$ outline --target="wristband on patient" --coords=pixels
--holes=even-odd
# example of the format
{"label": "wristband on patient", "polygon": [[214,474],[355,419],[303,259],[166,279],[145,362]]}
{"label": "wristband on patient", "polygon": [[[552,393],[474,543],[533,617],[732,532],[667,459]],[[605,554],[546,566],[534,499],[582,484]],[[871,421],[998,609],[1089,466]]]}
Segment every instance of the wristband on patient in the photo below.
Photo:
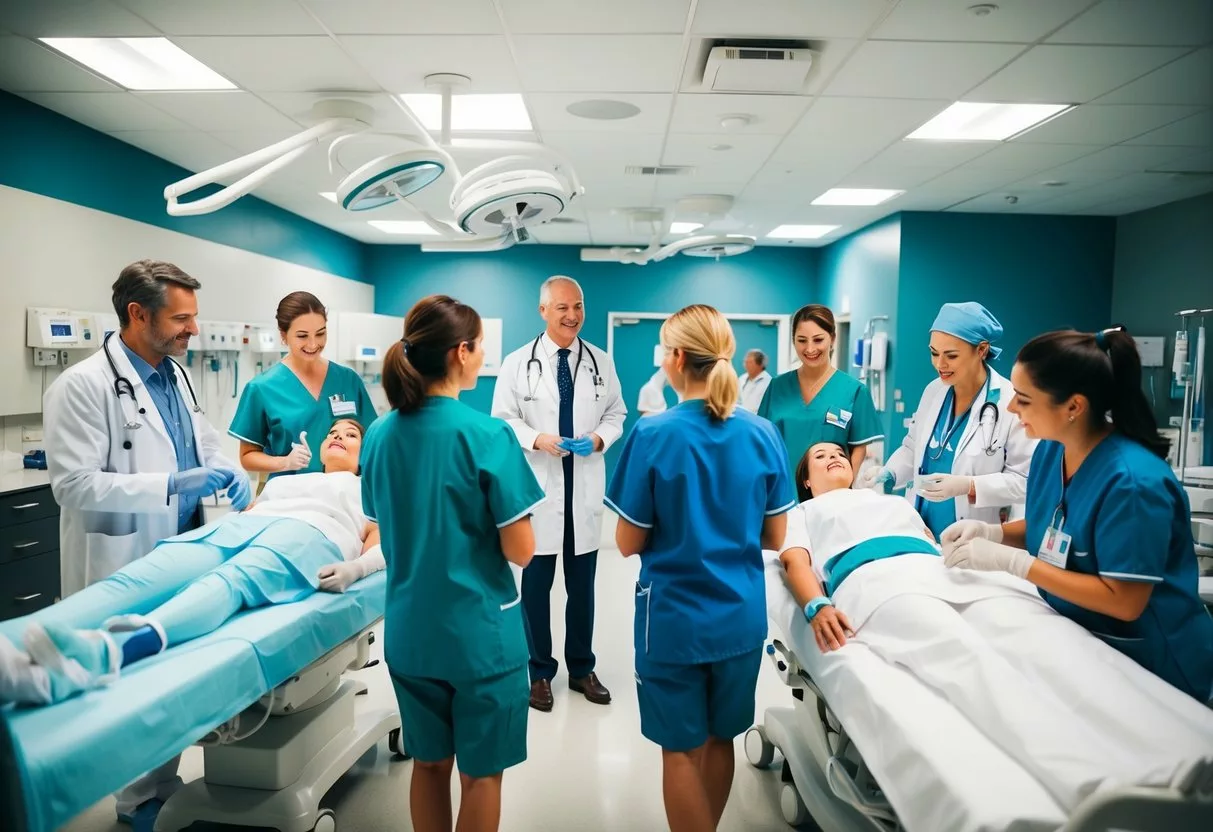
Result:
{"label": "wristband on patient", "polygon": [[806,603],[804,610],[805,619],[811,622],[821,608],[828,606],[833,606],[831,599],[826,596],[819,596]]}

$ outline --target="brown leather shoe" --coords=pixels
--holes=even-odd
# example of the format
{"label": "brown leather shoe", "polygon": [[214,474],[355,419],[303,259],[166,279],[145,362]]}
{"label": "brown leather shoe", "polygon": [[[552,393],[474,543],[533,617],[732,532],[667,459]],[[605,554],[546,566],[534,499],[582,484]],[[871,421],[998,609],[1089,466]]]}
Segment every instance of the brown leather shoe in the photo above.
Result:
{"label": "brown leather shoe", "polygon": [[600,681],[594,672],[592,672],[585,677],[579,678],[570,678],[569,683],[570,690],[578,693],[582,693],[589,702],[601,705],[605,705],[611,702],[611,693]]}
{"label": "brown leather shoe", "polygon": [[553,710],[554,700],[550,681],[546,680],[537,680],[532,683],[531,687],[529,703],[530,707],[542,712],[549,712]]}

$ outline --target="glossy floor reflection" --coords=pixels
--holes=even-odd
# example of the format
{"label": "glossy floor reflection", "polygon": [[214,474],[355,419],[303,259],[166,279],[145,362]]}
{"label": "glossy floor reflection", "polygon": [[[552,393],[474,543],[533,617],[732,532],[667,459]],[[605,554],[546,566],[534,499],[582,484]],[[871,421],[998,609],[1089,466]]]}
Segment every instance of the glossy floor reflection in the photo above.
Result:
{"label": "glossy floor reflection", "polygon": [[[530,713],[528,762],[506,773],[502,828],[506,832],[656,830],[667,829],[661,799],[660,750],[641,737],[632,668],[632,586],[640,564],[634,559],[626,561],[613,551],[602,550],[598,568],[595,646],[598,657],[598,673],[615,697],[611,706],[596,706],[569,692],[563,671],[554,684],[556,706],[551,714]],[[338,828],[350,832],[411,829],[408,811],[409,762],[392,762],[384,741],[330,792],[323,804],[336,811]],[[756,771],[746,763],[739,739],[734,790],[720,828],[729,832],[788,830],[779,812],[777,771]],[[130,828],[115,823],[112,798],[102,801],[64,828],[70,832],[122,832]],[[383,706],[395,704],[383,664],[355,674],[365,679],[371,690],[361,705]],[[764,664],[758,691],[759,714],[766,706],[787,704],[791,694]],[[553,599],[554,643],[563,644],[563,587],[558,574]],[[202,776],[201,750],[191,747],[184,757],[181,774],[187,781]]]}

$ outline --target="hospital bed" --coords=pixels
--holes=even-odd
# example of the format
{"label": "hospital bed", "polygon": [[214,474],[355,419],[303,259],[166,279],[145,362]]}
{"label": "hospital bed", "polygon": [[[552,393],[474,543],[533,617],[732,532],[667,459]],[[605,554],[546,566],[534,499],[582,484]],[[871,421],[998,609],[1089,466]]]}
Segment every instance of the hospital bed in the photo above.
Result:
{"label": "hospital bed", "polygon": [[767,768],[782,754],[781,810],[789,825],[815,824],[827,832],[893,831],[932,832],[993,830],[1091,832],[1108,829],[1170,832],[1213,829],[1213,763],[1191,767],[1185,780],[1170,788],[1124,788],[1094,793],[1068,815],[1041,785],[942,697],[903,668],[888,664],[862,643],[850,642],[844,651],[822,655],[809,625],[785,586],[778,559],[768,552],[767,590],[773,640],[766,650],[775,669],[792,691],[792,707],[767,709],[763,721],[745,735],[745,753],[752,766]]}
{"label": "hospital bed", "polygon": [[[316,593],[303,601],[245,611],[212,633],[136,664],[113,684],[48,707],[0,709],[0,828],[8,832],[51,832],[85,808],[197,743],[204,745],[204,777],[184,786],[166,802],[156,822],[156,832],[175,832],[199,820],[279,829],[285,832],[334,832],[337,819],[318,804],[324,794],[358,759],[387,735],[392,752],[402,753],[397,712],[356,707],[355,698],[366,686],[341,674],[366,666],[375,623],[383,617],[385,574],[380,572],[350,587],[345,594]],[[19,642],[26,618],[0,623],[0,633]]]}

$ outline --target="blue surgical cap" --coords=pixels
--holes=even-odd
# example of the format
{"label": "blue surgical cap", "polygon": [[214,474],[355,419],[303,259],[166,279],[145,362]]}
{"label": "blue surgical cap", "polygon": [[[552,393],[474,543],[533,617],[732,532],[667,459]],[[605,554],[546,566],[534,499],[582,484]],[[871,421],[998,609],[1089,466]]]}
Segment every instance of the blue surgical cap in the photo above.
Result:
{"label": "blue surgical cap", "polygon": [[944,303],[931,327],[931,331],[942,332],[956,337],[974,346],[984,342],[990,342],[989,359],[997,359],[1002,352],[1001,348],[993,346],[993,342],[1001,338],[1003,331],[1002,324],[983,306],[978,302]]}

